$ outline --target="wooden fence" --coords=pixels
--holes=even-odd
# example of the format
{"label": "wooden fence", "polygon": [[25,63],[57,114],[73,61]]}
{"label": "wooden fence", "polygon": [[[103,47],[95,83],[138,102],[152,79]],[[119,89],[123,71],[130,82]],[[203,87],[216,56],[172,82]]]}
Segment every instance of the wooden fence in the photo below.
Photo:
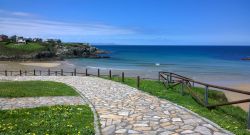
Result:
{"label": "wooden fence", "polygon": [[[179,86],[180,92],[182,94],[184,93],[184,89],[186,89],[193,99],[203,106],[209,108],[209,109],[213,109],[220,106],[230,105],[242,103],[248,103],[250,102],[250,98],[246,99],[228,102],[215,104],[209,104],[209,99],[208,97],[209,89],[215,89],[221,91],[228,91],[242,94],[249,95],[250,95],[250,92],[236,89],[219,86],[205,83],[197,81],[171,72],[159,72],[159,76],[158,80],[163,82],[165,86],[167,86],[174,87]],[[200,87],[204,87],[204,98],[200,98],[194,90],[193,88],[195,85],[199,85]],[[248,121],[248,125],[247,126],[249,130],[250,128],[250,107],[249,105]]]}

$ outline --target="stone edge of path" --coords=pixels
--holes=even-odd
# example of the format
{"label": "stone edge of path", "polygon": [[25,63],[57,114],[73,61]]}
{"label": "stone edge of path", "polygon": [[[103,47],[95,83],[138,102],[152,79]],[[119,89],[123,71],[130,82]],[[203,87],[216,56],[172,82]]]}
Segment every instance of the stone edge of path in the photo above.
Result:
{"label": "stone edge of path", "polygon": [[[139,89],[137,89],[126,84],[122,83],[120,84],[126,85],[131,88],[134,89],[135,89],[145,94],[147,94],[154,97],[159,98],[159,99],[167,101],[176,106],[192,114],[208,123],[214,126],[224,132],[230,135],[236,135],[231,132],[225,129],[224,129],[217,124],[206,118],[201,116],[198,114],[184,107],[172,102],[173,101],[171,101],[161,98],[155,96],[150,94],[150,93],[143,91]],[[108,79],[106,79],[104,80],[108,80],[114,82],[116,82]],[[99,77],[95,77],[93,78],[97,78]],[[121,82],[117,82],[115,83],[119,83]],[[105,78],[100,78],[103,79]]]}
{"label": "stone edge of path", "polygon": [[70,87],[74,89],[81,97],[86,103],[87,104],[89,105],[94,115],[94,123],[95,135],[101,135],[101,130],[99,124],[99,120],[100,122],[98,115],[98,114],[93,104],[86,98],[84,94],[83,94],[74,87],[75,86],[67,85]]}

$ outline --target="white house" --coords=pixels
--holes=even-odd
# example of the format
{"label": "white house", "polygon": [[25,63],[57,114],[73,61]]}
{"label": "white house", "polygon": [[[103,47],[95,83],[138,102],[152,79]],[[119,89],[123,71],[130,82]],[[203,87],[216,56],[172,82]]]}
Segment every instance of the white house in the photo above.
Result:
{"label": "white house", "polygon": [[16,37],[16,42],[19,44],[26,44],[26,40],[22,37]]}

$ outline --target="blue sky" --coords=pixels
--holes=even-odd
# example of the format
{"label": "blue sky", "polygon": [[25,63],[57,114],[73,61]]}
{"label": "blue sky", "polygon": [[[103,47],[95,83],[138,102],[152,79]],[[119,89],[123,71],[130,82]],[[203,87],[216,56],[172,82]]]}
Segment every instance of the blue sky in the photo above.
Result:
{"label": "blue sky", "polygon": [[28,0],[24,1],[16,0],[1,0],[0,9],[0,33],[11,35],[15,34],[30,37],[55,38],[59,38],[67,42],[79,42],[102,43],[141,45],[205,45],[250,45],[250,0],[71,0]]}

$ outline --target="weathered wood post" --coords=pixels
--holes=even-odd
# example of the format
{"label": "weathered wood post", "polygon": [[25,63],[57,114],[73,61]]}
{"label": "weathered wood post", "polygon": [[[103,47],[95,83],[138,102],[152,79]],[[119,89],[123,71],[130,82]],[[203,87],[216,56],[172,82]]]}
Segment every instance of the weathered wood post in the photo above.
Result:
{"label": "weathered wood post", "polygon": [[124,72],[122,72],[122,82],[124,82]]}
{"label": "weathered wood post", "polygon": [[182,80],[181,85],[181,94],[183,97],[184,93],[184,82]]}
{"label": "weathered wood post", "polygon": [[36,71],[35,68],[33,72],[35,73],[33,73],[35,77],[36,75]]}
{"label": "weathered wood post", "polygon": [[170,83],[172,83],[172,73],[170,73],[169,80]]}
{"label": "weathered wood post", "polygon": [[141,88],[140,87],[140,76],[137,76],[137,89]]}
{"label": "weathered wood post", "polygon": [[112,77],[112,74],[110,69],[109,71],[109,79],[113,78]]}
{"label": "weathered wood post", "polygon": [[48,76],[50,76],[50,69],[48,69]]}
{"label": "weathered wood post", "polygon": [[88,76],[88,69],[86,67],[85,71],[85,75]]}
{"label": "weathered wood post", "polygon": [[27,76],[27,71],[25,70],[24,74],[25,72],[25,76]]}
{"label": "weathered wood post", "polygon": [[5,70],[5,76],[8,76],[7,70]]}
{"label": "weathered wood post", "polygon": [[22,71],[20,69],[20,76],[22,76]]}
{"label": "weathered wood post", "polygon": [[63,69],[61,69],[61,76],[63,76],[64,72],[63,74]]}
{"label": "weathered wood post", "polygon": [[161,76],[161,72],[159,72],[158,75],[158,80],[160,83]]}
{"label": "weathered wood post", "polygon": [[57,76],[57,71],[55,71],[55,76]]}
{"label": "weathered wood post", "polygon": [[76,67],[74,70],[74,76],[76,76]]}
{"label": "weathered wood post", "polygon": [[169,75],[167,75],[167,86],[169,83]]}
{"label": "weathered wood post", "polygon": [[250,103],[249,105],[248,117],[247,124],[247,129],[250,129]]}
{"label": "weathered wood post", "polygon": [[204,102],[207,107],[208,103],[208,86],[205,87]]}
{"label": "weathered wood post", "polygon": [[97,74],[98,77],[100,77],[100,69],[98,69]]}

